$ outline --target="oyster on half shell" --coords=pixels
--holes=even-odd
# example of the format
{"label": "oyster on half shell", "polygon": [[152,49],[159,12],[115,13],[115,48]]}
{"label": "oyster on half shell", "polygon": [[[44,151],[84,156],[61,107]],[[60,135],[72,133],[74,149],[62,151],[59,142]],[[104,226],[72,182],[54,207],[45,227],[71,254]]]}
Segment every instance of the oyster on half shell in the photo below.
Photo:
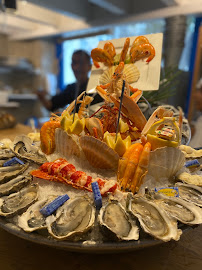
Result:
{"label": "oyster on half shell", "polygon": [[74,199],[70,199],[62,206],[57,210],[56,215],[52,215],[46,218],[46,222],[48,230],[51,235],[58,240],[62,240],[72,238],[77,235],[81,235],[91,229],[94,224],[95,218],[95,209],[93,205],[89,199],[85,197],[78,197]]}
{"label": "oyster on half shell", "polygon": [[163,209],[153,202],[149,200],[144,197],[134,196],[129,196],[127,206],[128,204],[128,210],[133,216],[137,217],[139,221],[141,226],[145,232],[153,236],[158,239],[165,241],[170,241],[171,239],[178,240],[179,240],[180,236],[183,232],[177,228],[177,223],[173,218],[169,217],[165,211]]}
{"label": "oyster on half shell", "polygon": [[185,201],[181,199],[180,198],[167,196],[163,194],[157,193],[155,193],[154,196],[155,201],[154,202],[164,209],[167,213],[176,219],[185,224],[193,225],[196,224],[201,224],[202,222],[202,209],[199,207],[189,202]]}
{"label": "oyster on half shell", "polygon": [[139,230],[137,226],[135,225],[134,221],[132,221],[124,208],[119,202],[115,200],[111,200],[111,201],[101,208],[98,217],[98,222],[102,229],[104,233],[108,235],[108,237],[118,240],[138,240],[139,238]]}
{"label": "oyster on half shell", "polygon": [[18,192],[16,193],[11,194],[11,195],[0,198],[0,214],[1,216],[10,217],[20,213],[27,209],[27,208],[37,200],[38,196],[38,184],[33,184],[24,188]]}
{"label": "oyster on half shell", "polygon": [[31,180],[31,176],[29,175],[20,175],[15,178],[5,183],[0,185],[0,197],[3,196],[5,196],[18,191],[25,186],[29,184]]}
{"label": "oyster on half shell", "polygon": [[189,202],[194,203],[194,204],[199,206],[202,207],[202,188],[194,185],[185,184],[185,183],[178,182],[174,185],[178,187],[179,193],[179,197]]}
{"label": "oyster on half shell", "polygon": [[36,230],[40,230],[46,228],[47,228],[46,221],[46,217],[45,217],[40,213],[40,209],[44,207],[44,206],[48,204],[56,198],[58,196],[52,195],[51,195],[47,197],[49,198],[43,199],[41,200],[36,202],[29,207],[26,212],[25,212],[20,216],[18,218],[18,224],[23,230],[27,232],[31,232]]}
{"label": "oyster on half shell", "polygon": [[38,152],[40,151],[39,147],[35,146],[32,144],[32,140],[28,137],[24,135],[19,135],[21,136],[16,136],[13,142],[10,147],[13,152],[19,157],[28,160],[30,160],[38,164],[42,164],[46,162],[47,160],[45,156],[42,152]]}
{"label": "oyster on half shell", "polygon": [[10,180],[16,177],[24,172],[25,172],[25,171],[29,166],[28,162],[27,164],[22,165],[20,164],[16,164],[11,166],[1,167],[0,170],[0,184],[2,184],[9,181]]}

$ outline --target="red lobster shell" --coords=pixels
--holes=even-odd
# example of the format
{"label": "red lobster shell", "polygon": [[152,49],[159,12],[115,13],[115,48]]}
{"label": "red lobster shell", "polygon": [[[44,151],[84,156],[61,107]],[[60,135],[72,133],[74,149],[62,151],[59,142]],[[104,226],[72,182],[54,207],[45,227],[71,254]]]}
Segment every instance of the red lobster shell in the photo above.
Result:
{"label": "red lobster shell", "polygon": [[109,192],[114,192],[117,188],[118,186],[116,181],[114,180],[104,180],[100,178],[93,179],[91,176],[87,176],[86,172],[81,171],[77,171],[74,165],[69,163],[64,159],[58,159],[53,162],[47,162],[40,166],[40,168],[31,172],[31,175],[36,177],[39,178],[51,181],[59,182],[64,183],[70,185],[75,188],[87,190],[91,192],[92,192],[91,182],[97,181],[100,189],[101,195],[105,195]]}

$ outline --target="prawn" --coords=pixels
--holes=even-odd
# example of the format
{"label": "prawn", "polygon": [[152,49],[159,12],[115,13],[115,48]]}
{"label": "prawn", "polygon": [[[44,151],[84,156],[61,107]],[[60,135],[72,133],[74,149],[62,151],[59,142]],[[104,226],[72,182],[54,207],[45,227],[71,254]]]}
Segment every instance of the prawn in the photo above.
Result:
{"label": "prawn", "polygon": [[49,121],[45,123],[44,123],[40,131],[41,148],[44,153],[46,154],[50,154],[54,152],[55,146],[55,129],[60,127],[60,122],[58,121]]}
{"label": "prawn", "polygon": [[131,49],[139,45],[144,44],[149,44],[149,41],[146,37],[142,36],[138,36],[134,41],[132,44]]}
{"label": "prawn", "polygon": [[155,51],[154,47],[150,44],[143,44],[139,45],[135,47],[131,48],[130,54],[131,58],[131,61],[134,62],[140,59],[142,59],[148,57],[146,61],[148,63],[153,59],[155,55]]}
{"label": "prawn", "polygon": [[85,95],[82,102],[81,100],[81,104],[78,112],[78,117],[81,119],[84,114],[86,106],[90,104],[93,100],[95,98],[86,95],[86,97]]}
{"label": "prawn", "polygon": [[116,54],[115,48],[113,44],[110,42],[106,42],[104,46],[104,50],[108,52],[112,59],[113,59]]}
{"label": "prawn", "polygon": [[143,179],[146,175],[148,170],[149,161],[150,157],[151,145],[148,141],[144,146],[140,156],[138,165],[133,178],[132,181],[130,189],[132,193],[134,193],[138,191],[140,186],[142,183]]}
{"label": "prawn", "polygon": [[118,62],[124,62],[129,48],[130,42],[130,38],[126,38],[122,51],[121,50],[120,61]]}
{"label": "prawn", "polygon": [[101,62],[104,63],[109,66],[113,65],[113,60],[109,53],[105,50],[100,48],[96,48],[91,51],[91,56],[93,60],[93,61],[97,62]]}
{"label": "prawn", "polygon": [[134,175],[137,168],[140,156],[143,150],[143,148],[142,144],[138,143],[137,142],[133,148],[132,146],[132,150],[130,150],[128,154],[125,155],[125,157],[129,156],[128,161],[126,166],[124,165],[122,166],[126,167],[125,170],[124,175],[121,181],[121,187],[124,191],[126,187],[126,186],[130,186],[130,182],[133,178],[133,174]]}

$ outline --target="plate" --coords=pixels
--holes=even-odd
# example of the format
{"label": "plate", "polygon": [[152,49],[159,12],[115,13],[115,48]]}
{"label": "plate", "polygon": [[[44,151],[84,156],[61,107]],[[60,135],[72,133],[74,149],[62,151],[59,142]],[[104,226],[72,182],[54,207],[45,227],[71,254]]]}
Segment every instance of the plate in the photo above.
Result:
{"label": "plate", "polygon": [[[128,252],[141,249],[147,248],[166,243],[160,240],[156,240],[148,235],[148,238],[144,238],[140,240],[136,241],[111,242],[107,242],[92,244],[83,244],[83,242],[58,241],[48,236],[42,235],[36,232],[28,233],[25,232],[18,227],[11,223],[8,223],[5,218],[0,217],[0,227],[6,231],[20,238],[39,244],[60,249],[70,251],[82,253],[95,253],[99,254],[104,253],[115,253]],[[183,224],[177,228],[182,229],[184,233],[194,227],[191,227]]]}
{"label": "plate", "polygon": [[[137,67],[140,73],[140,77],[137,82],[136,82],[130,85],[134,87],[140,89],[144,91],[157,90],[159,89],[160,71],[161,65],[162,45],[163,39],[163,35],[162,33],[159,33],[155,34],[145,35],[146,38],[148,38],[149,42],[154,46],[156,54],[152,61],[148,63],[146,63],[145,59],[134,62]],[[107,67],[103,65],[99,68],[98,69],[93,65],[91,70],[91,74],[88,82],[87,89],[86,88],[87,93],[93,91],[93,90],[99,83],[99,78],[100,76]],[[109,40],[110,41],[114,44],[116,51],[117,54],[121,52],[122,48],[126,38],[121,38],[117,39]],[[98,45],[98,48],[103,48],[104,44],[108,41],[100,41]],[[134,41],[137,36],[132,36],[134,37],[130,37],[130,45]]]}

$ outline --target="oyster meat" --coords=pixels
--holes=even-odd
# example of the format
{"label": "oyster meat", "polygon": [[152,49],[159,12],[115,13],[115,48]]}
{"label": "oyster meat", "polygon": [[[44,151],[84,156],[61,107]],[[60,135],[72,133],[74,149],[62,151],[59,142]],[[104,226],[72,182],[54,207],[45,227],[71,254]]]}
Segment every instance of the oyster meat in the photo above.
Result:
{"label": "oyster meat", "polygon": [[104,233],[105,233],[110,237],[119,240],[138,240],[139,238],[139,230],[137,226],[135,225],[134,221],[132,221],[124,208],[118,201],[114,200],[112,200],[100,209],[100,212],[98,216],[98,222],[102,229]]}
{"label": "oyster meat", "polygon": [[44,206],[48,204],[58,196],[51,195],[47,197],[49,198],[43,199],[41,200],[36,202],[29,207],[26,212],[25,212],[20,216],[18,218],[18,224],[23,230],[27,232],[31,232],[36,230],[40,230],[46,228],[47,228],[46,221],[46,217],[45,217],[40,213],[40,209],[44,207]]}
{"label": "oyster meat", "polygon": [[31,176],[29,175],[20,175],[6,183],[0,185],[0,197],[3,196],[5,196],[18,191],[25,186],[29,184],[31,180]]}
{"label": "oyster meat", "polygon": [[33,184],[23,188],[23,189],[16,193],[11,194],[11,195],[0,198],[0,214],[1,216],[10,217],[16,215],[14,214],[19,214],[23,212],[25,210],[32,204],[37,200],[38,196],[38,184]]}
{"label": "oyster meat", "polygon": [[196,174],[192,174],[185,172],[183,172],[179,174],[178,173],[177,178],[180,180],[187,183],[188,184],[190,184],[200,186],[202,187],[202,175]]}
{"label": "oyster meat", "polygon": [[179,193],[179,197],[189,202],[194,203],[194,204],[199,206],[202,207],[202,188],[194,185],[191,185],[183,183],[178,182],[174,185],[178,187]]}
{"label": "oyster meat", "polygon": [[24,135],[20,135],[22,136],[16,136],[13,142],[10,147],[13,152],[19,157],[28,160],[30,160],[38,164],[42,164],[46,162],[47,160],[44,154],[39,152],[40,151],[39,147],[35,146],[32,144],[32,140],[28,137]]}
{"label": "oyster meat", "polygon": [[0,149],[0,160],[5,160],[13,157],[16,155],[9,149]]}
{"label": "oyster meat", "polygon": [[59,208],[56,213],[56,216],[52,215],[46,218],[47,227],[50,234],[56,239],[61,240],[72,238],[77,235],[81,235],[91,229],[94,224],[95,218],[95,209],[93,205],[89,199],[85,197],[76,197],[78,198],[68,200],[64,205]]}
{"label": "oyster meat", "polygon": [[134,216],[138,218],[139,221],[141,226],[145,232],[153,236],[158,239],[165,241],[169,241],[172,240],[170,239],[179,240],[180,236],[183,232],[177,228],[177,223],[173,218],[169,217],[165,211],[156,204],[153,202],[145,198],[145,197],[134,196],[128,198],[128,209],[130,213]]}
{"label": "oyster meat", "polygon": [[19,164],[16,164],[11,166],[1,167],[0,168],[0,184],[4,183],[16,177],[21,174],[28,168],[29,164],[28,163],[23,165]]}
{"label": "oyster meat", "polygon": [[196,224],[201,224],[202,222],[202,209],[199,207],[189,202],[188,202],[176,197],[172,197],[164,195],[165,194],[156,193],[155,195],[154,193],[155,203],[156,203],[161,207],[170,215],[181,222],[185,224],[193,225]]}

